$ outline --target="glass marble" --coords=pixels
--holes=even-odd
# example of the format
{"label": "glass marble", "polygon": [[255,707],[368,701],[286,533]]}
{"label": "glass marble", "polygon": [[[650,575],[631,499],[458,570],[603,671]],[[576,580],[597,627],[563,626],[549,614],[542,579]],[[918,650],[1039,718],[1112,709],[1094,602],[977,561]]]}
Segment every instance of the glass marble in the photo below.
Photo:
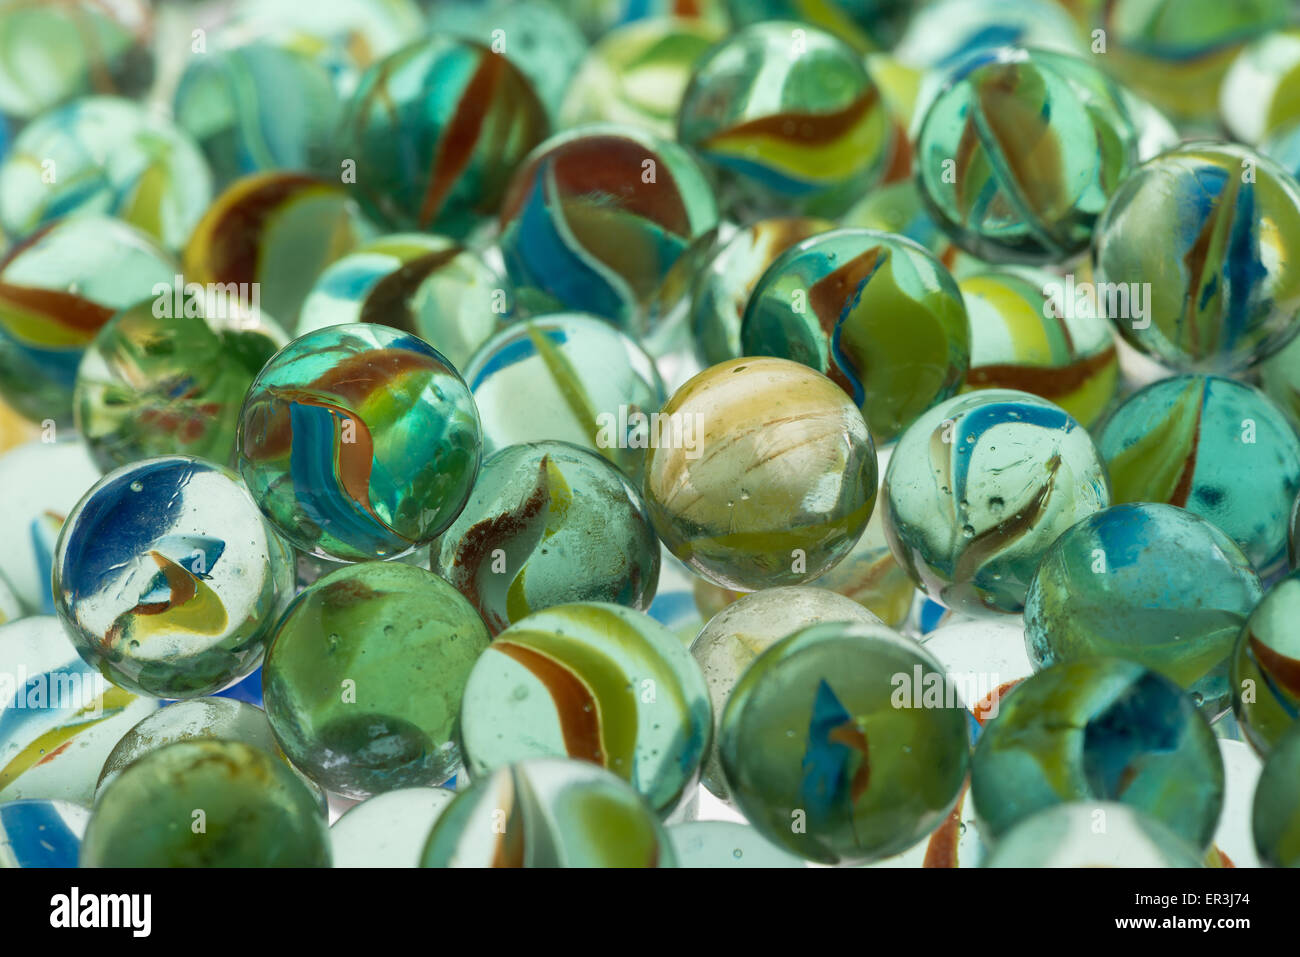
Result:
{"label": "glass marble", "polygon": [[552,758],[535,758],[504,767],[476,780],[441,813],[427,839],[420,862],[423,867],[483,867],[506,868],[539,867],[675,867],[677,862],[670,839],[651,809],[633,789],[613,774],[589,762]]}
{"label": "glass marble", "polygon": [[11,236],[24,238],[48,223],[66,216],[95,213],[116,216],[147,233],[167,249],[179,249],[212,199],[212,176],[205,159],[193,140],[166,118],[128,100],[99,96],[79,99],[39,116],[21,131],[0,167],[0,226]]}
{"label": "glass marble", "polygon": [[678,110],[691,77],[701,59],[726,34],[722,26],[707,20],[668,17],[639,20],[613,28],[594,44],[568,86],[560,113],[560,124],[563,129],[593,123],[619,123],[644,127],[663,137],[674,137]]}
{"label": "glass marble", "polygon": [[456,796],[456,792],[444,788],[416,787],[386,792],[367,799],[344,812],[330,828],[333,864],[337,868],[418,868],[423,843],[437,819]]}
{"label": "glass marble", "polygon": [[234,464],[237,425],[245,393],[267,360],[289,340],[271,319],[244,310],[237,301],[214,297],[211,302],[185,302],[182,310],[158,307],[169,300],[165,295],[124,309],[103,326],[86,349],[78,369],[74,397],[74,422],[97,464],[105,471],[153,456],[173,454],[193,455],[224,464]]}
{"label": "glass marble", "polygon": [[999,715],[983,729],[971,763],[971,792],[986,840],[1000,841],[1016,825],[1043,808],[1075,801],[1116,801],[1151,815],[1188,843],[1196,853],[1204,851],[1212,839],[1224,798],[1224,769],[1213,733],[1189,696],[1174,683],[1135,662],[1113,658],[1091,658],[1057,664],[1027,679],[1002,702]]}
{"label": "glass marble", "polygon": [[506,447],[485,460],[464,511],[439,539],[431,568],[467,596],[494,635],[537,611],[570,602],[609,602],[640,610],[646,609],[654,596],[659,574],[660,547],[640,493],[618,468],[595,453],[566,443],[546,441]]}
{"label": "glass marble", "polygon": [[1072,283],[1044,270],[1003,268],[971,274],[958,280],[971,326],[971,359],[963,391],[991,388],[1014,389],[1035,394],[1060,406],[1084,427],[1091,427],[1112,402],[1117,390],[1120,370],[1113,332],[1089,300],[1070,295]]}
{"label": "glass marble", "polygon": [[510,60],[527,79],[552,118],[557,115],[574,76],[588,50],[587,41],[577,24],[561,8],[546,0],[481,0],[475,3],[437,4],[429,12],[429,27],[433,33],[458,36],[483,44]]}
{"label": "glass marble", "polygon": [[182,455],[145,460],[110,473],[93,487],[66,518],[55,550],[53,582],[56,610],[81,657],[120,687],[165,699],[207,695],[237,681],[258,666],[275,621],[292,596],[294,573],[291,552],[264,520],[236,474],[218,465]]}
{"label": "glass marble", "polygon": [[[104,791],[90,819],[81,848],[80,867],[329,867],[331,862],[327,823],[310,791],[282,761],[253,746],[240,742],[209,739],[195,739],[173,743],[147,754],[124,770]],[[193,809],[203,809],[205,829],[194,829]]]}
{"label": "glass marble", "polygon": [[864,864],[903,851],[933,831],[950,812],[964,784],[969,752],[966,711],[938,663],[920,645],[880,625],[827,623],[804,628],[772,645],[751,664],[733,690],[721,720],[720,757],[732,798],[753,826],[770,841],[802,857],[825,864]]}
{"label": "glass marble", "polygon": [[158,286],[172,283],[179,265],[145,233],[125,223],[95,214],[59,220],[9,248],[0,265],[0,396],[19,413],[34,421],[54,420],[59,426],[72,424],[72,390],[82,353],[105,323],[119,310],[152,296]]}
{"label": "glass marble", "polygon": [[1300,723],[1300,631],[1296,626],[1300,613],[1300,573],[1294,573],[1275,584],[1250,612],[1236,639],[1231,658],[1230,679],[1233,709],[1245,737],[1260,754],[1266,755],[1290,728]]}
{"label": "glass marble", "polygon": [[183,254],[185,279],[235,293],[255,304],[254,311],[263,309],[287,329],[295,328],[303,302],[324,268],[373,237],[373,227],[364,217],[344,186],[300,172],[270,172],[250,175],[234,182],[213,201],[187,241]]}
{"label": "glass marble", "polygon": [[454,774],[461,760],[456,740],[461,699],[472,665],[488,646],[489,634],[472,606],[452,586],[428,571],[398,562],[364,562],[335,571],[300,593],[281,619],[271,639],[263,669],[265,707],[277,740],[290,760],[320,786],[338,794],[359,799],[398,788],[442,784]]}
{"label": "glass marble", "polygon": [[635,335],[646,333],[685,299],[690,282],[714,238],[719,216],[712,189],[699,165],[687,150],[672,141],[636,127],[624,125],[595,125],[561,133],[538,146],[515,172],[501,204],[500,244],[507,271],[520,295],[536,312],[583,311],[608,319]]}
{"label": "glass marble", "polygon": [[344,156],[355,162],[356,180],[353,187],[370,216],[394,230],[432,230],[459,240],[495,214],[512,171],[548,133],[548,117],[531,84],[510,60],[480,44],[457,37],[435,34],[392,53],[366,71],[346,108],[338,136]]}
{"label": "glass marble", "polygon": [[[1237,144],[1198,142],[1176,148],[1142,165],[1116,192],[1097,226],[1092,259],[1096,282],[1129,294],[1106,312],[1122,336],[1137,349],[1173,369],[1225,372],[1240,371],[1280,349],[1296,334],[1300,299],[1300,186],[1274,162]],[[1146,305],[1140,312],[1133,305],[1139,295]]]}
{"label": "glass marble", "polygon": [[667,832],[676,854],[679,868],[803,868],[807,866],[805,861],[771,844],[756,829],[743,824],[727,821],[691,821],[668,827]]}
{"label": "glass marble", "polygon": [[64,518],[101,475],[82,440],[72,438],[53,442],[32,440],[0,456],[0,488],[5,489],[5,507],[0,510],[0,541],[6,544],[0,552],[0,574],[11,587],[23,610],[31,614],[54,614],[51,574],[55,544]]}
{"label": "glass marble", "polygon": [[564,756],[601,765],[628,783],[664,818],[693,794],[701,762],[710,745],[713,724],[704,677],[679,638],[647,616],[618,605],[588,602],[562,605],[536,612],[500,633],[474,665],[462,699],[460,730],[467,772],[473,781],[507,765],[532,757]]}
{"label": "glass marble", "polygon": [[464,369],[474,352],[512,317],[514,305],[511,286],[479,253],[443,236],[411,233],[389,235],[368,242],[326,267],[315,281],[302,306],[297,329],[299,335],[327,326],[348,323],[380,323],[417,336],[430,343],[458,369]]}
{"label": "glass marble", "polygon": [[1110,491],[1102,458],[1085,429],[1058,406],[1022,391],[991,389],[954,397],[928,410],[902,434],[890,459],[881,493],[885,534],[896,559],[926,594],[964,615],[1019,614],[1039,559],[1064,530],[1110,504]]}
{"label": "glass marble", "polygon": [[152,12],[148,0],[125,0],[109,3],[87,0],[52,3],[45,0],[7,0],[0,9],[0,45],[6,53],[0,60],[0,113],[9,118],[28,120],[77,95],[93,93],[133,96],[146,92],[154,78],[153,31]]}
{"label": "glass marble", "polygon": [[1270,867],[1300,868],[1300,724],[1295,724],[1278,742],[1265,764],[1256,790],[1252,816],[1252,827],[1255,846],[1261,862]]}
{"label": "glass marble", "polygon": [[1159,820],[1128,805],[1111,801],[1080,801],[1048,806],[1021,821],[1000,838],[983,866],[993,868],[1194,868],[1203,866],[1196,850]]}
{"label": "glass marble", "polygon": [[955,242],[974,255],[993,262],[1053,263],[1084,251],[1107,201],[1138,161],[1137,129],[1119,89],[1087,61],[1044,50],[1003,49],[984,51],[964,60],[927,110],[917,141],[918,184],[930,211]]}
{"label": "glass marble", "polygon": [[[96,800],[135,760],[175,741],[198,739],[218,739],[241,742],[281,758],[287,767],[292,767],[281,753],[266,715],[260,708],[244,702],[218,697],[204,697],[173,702],[150,714],[133,727],[118,742],[105,760],[96,785]],[[327,808],[325,794],[312,782],[294,768],[295,773],[312,793],[323,811]]]}
{"label": "glass marble", "polygon": [[1132,660],[1161,673],[1189,691],[1192,701],[1213,722],[1230,708],[1229,665],[1233,644],[1263,591],[1249,560],[1225,533],[1193,513],[1164,504],[1117,505],[1087,517],[1058,538],[1043,556],[1025,604],[1026,646],[1037,668],[1097,655],[1108,655]]}
{"label": "glass marble", "polygon": [[1287,524],[1300,484],[1300,439],[1282,411],[1255,388],[1226,378],[1187,374],[1158,381],[1130,397],[1109,414],[1096,439],[1107,464],[1115,502],[1161,502],[1183,508],[1212,522],[1240,546],[1262,577],[1269,578],[1283,570],[1287,561]]}
{"label": "glass marble", "polygon": [[659,410],[665,399],[664,387],[653,360],[635,340],[595,316],[563,312],[514,323],[483,345],[465,367],[465,376],[482,419],[484,452],[493,452],[509,445],[537,440],[560,440],[593,449],[635,479],[640,477],[650,436],[650,416]]}
{"label": "glass marble", "polygon": [[813,217],[777,217],[757,221],[741,228],[717,246],[697,277],[691,307],[691,320],[696,352],[702,364],[711,365],[742,356],[741,326],[746,306],[759,280],[775,260],[791,247],[813,236],[836,228],[832,221]]}
{"label": "glass marble", "polygon": [[852,549],[870,519],[877,493],[877,465],[872,437],[854,402],[834,382],[803,365],[777,358],[748,358],[719,363],[689,380],[664,406],[647,455],[644,492],[656,532],[676,557],[716,584],[741,591],[805,583],[828,571]]}
{"label": "glass marble", "polygon": [[1300,30],[1288,29],[1266,33],[1246,46],[1234,59],[1219,89],[1219,112],[1226,128],[1234,139],[1256,145],[1290,123],[1300,119]]}
{"label": "glass marble", "polygon": [[322,557],[346,561],[396,556],[429,542],[449,526],[467,502],[480,462],[480,426],[475,404],[463,380],[437,351],[413,335],[375,324],[347,324],[316,330],[293,341],[268,362],[251,386],[242,411],[239,438],[240,471],[263,512],[297,548]]}
{"label": "glass marble", "polygon": [[47,800],[19,800],[0,803],[0,868],[77,868],[81,842],[91,814],[86,808],[68,802]]}
{"label": "glass marble", "polygon": [[956,393],[966,373],[970,356],[970,329],[960,289],[945,268],[920,246],[898,236],[866,230],[844,229],[813,236],[789,249],[772,263],[754,287],[743,317],[740,339],[745,355],[770,355],[802,362],[832,378],[860,408],[876,440],[891,441],[924,410]]}
{"label": "glass marble", "polygon": [[338,174],[334,135],[343,107],[333,78],[325,67],[305,51],[278,44],[256,42],[247,45],[190,54],[173,99],[173,114],[178,125],[195,139],[209,163],[217,184],[222,187],[247,174],[279,169],[313,173],[326,177]]}
{"label": "glass marble", "polygon": [[815,27],[791,21],[770,21],[743,27],[706,55],[697,67],[680,105],[677,127],[678,140],[698,153],[717,173],[724,211],[748,217],[802,212],[811,215],[836,216],[882,176],[892,148],[892,124],[880,94],[858,53],[837,37]]}
{"label": "glass marble", "polygon": [[113,685],[81,659],[55,616],[33,616],[0,625],[0,803],[23,799],[64,801],[88,807],[92,804],[100,768],[117,741],[137,722],[161,706],[156,699],[137,696]]}
{"label": "glass marble", "polygon": [[805,586],[786,586],[766,589],[744,596],[721,610],[706,623],[690,645],[690,652],[705,677],[714,718],[714,741],[706,757],[701,776],[703,785],[719,799],[729,800],[729,792],[718,752],[721,718],[728,700],[744,672],[761,653],[785,637],[811,625],[832,622],[881,624],[877,616],[851,599],[825,589]]}
{"label": "glass marble", "polygon": [[1095,61],[1127,86],[1153,102],[1185,125],[1213,121],[1222,79],[1245,42],[1284,25],[1290,15],[1288,0],[1236,0],[1228,5],[1214,0],[1182,0],[1174,5],[1163,0],[1116,0],[1089,4],[1085,28],[1104,31],[1106,47]]}
{"label": "glass marble", "polygon": [[1300,430],[1300,335],[1289,341],[1286,346],[1261,361],[1253,370],[1258,376],[1257,383],[1259,388],[1281,409],[1296,430]]}

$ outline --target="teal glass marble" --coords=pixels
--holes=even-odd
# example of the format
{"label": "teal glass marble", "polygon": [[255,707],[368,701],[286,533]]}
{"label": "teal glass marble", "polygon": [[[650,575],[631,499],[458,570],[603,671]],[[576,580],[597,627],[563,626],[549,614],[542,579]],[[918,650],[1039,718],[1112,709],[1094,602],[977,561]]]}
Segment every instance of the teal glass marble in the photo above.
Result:
{"label": "teal glass marble", "polygon": [[1198,868],[1202,862],[1195,849],[1159,820],[1128,805],[1111,801],[1080,801],[1049,806],[1025,818],[1000,838],[982,866],[993,868]]}
{"label": "teal glass marble", "polygon": [[805,861],[771,844],[754,828],[733,821],[689,821],[670,826],[667,831],[678,861],[678,867],[689,868],[802,868],[807,866]]}
{"label": "teal glass marble", "polygon": [[600,37],[588,52],[565,91],[559,122],[563,129],[594,123],[618,123],[643,127],[663,137],[674,137],[679,106],[691,77],[701,59],[726,33],[721,24],[708,20],[675,16],[649,18],[619,25]]}
{"label": "teal glass marble", "polygon": [[816,235],[786,251],[771,264],[753,289],[743,319],[740,339],[745,355],[772,355],[804,363],[830,377],[854,400],[878,442],[891,441],[924,410],[956,393],[964,378],[970,361],[970,329],[961,292],[947,270],[919,245],[897,236],[867,230],[845,229]]}
{"label": "teal glass marble", "polygon": [[267,363],[249,390],[241,415],[239,438],[240,470],[260,508],[295,547],[322,557],[346,561],[394,557],[431,541],[452,523],[467,500],[480,464],[480,426],[473,398],[455,369],[435,350],[416,336],[376,324],[347,324],[318,330],[295,339]]}
{"label": "teal glass marble", "polygon": [[1082,4],[1080,20],[1086,32],[1102,31],[1106,41],[1104,53],[1094,59],[1126,86],[1149,99],[1185,126],[1213,123],[1225,74],[1244,44],[1268,31],[1282,27],[1292,15],[1288,0],[1241,0],[1227,5],[1211,0],[1183,0],[1175,5],[1160,0],[1115,0],[1111,2]]}
{"label": "teal glass marble", "polygon": [[343,155],[355,162],[356,180],[353,188],[372,217],[392,229],[431,230],[456,238],[464,237],[495,213],[512,171],[547,134],[549,124],[544,108],[524,75],[505,57],[480,44],[451,36],[434,34],[388,56],[366,71],[346,108],[339,134]]}
{"label": "teal glass marble", "polygon": [[323,814],[328,809],[325,794],[316,785],[290,765],[277,744],[266,714],[262,709],[246,702],[223,697],[201,697],[172,702],[147,716],[122,736],[103,763],[96,786],[96,800],[133,762],[163,746],[179,741],[198,739],[217,739],[241,742],[280,758],[312,793]]}
{"label": "teal glass marble", "polygon": [[233,466],[239,413],[247,390],[267,360],[289,341],[287,336],[272,320],[244,310],[237,301],[213,297],[209,303],[186,299],[169,293],[127,308],[104,325],[86,349],[78,369],[74,396],[74,422],[98,466],[105,471],[153,456],[176,454],[192,455]]}
{"label": "teal glass marble", "polygon": [[690,653],[705,677],[714,718],[714,739],[705,760],[701,776],[703,785],[719,799],[729,800],[729,792],[719,756],[720,721],[728,700],[742,675],[758,655],[785,637],[811,625],[832,622],[881,624],[877,616],[853,600],[826,589],[804,586],[788,586],[765,589],[742,597],[711,617],[690,644]]}
{"label": "teal glass marble", "polygon": [[632,478],[640,478],[651,434],[651,415],[659,411],[665,399],[664,387],[653,360],[635,340],[595,316],[563,312],[513,323],[484,344],[465,366],[465,377],[481,416],[484,448],[489,453],[513,444],[539,440],[564,441],[595,450]]}
{"label": "teal glass marble", "polygon": [[712,242],[718,223],[717,205],[705,174],[687,150],[670,140],[633,126],[596,125],[562,133],[540,144],[515,172],[501,204],[500,244],[505,264],[522,302],[528,302],[535,312],[583,311],[608,319],[635,335],[644,334],[685,299],[691,279]]}
{"label": "teal glass marble", "polygon": [[892,454],[882,489],[884,530],[894,556],[926,594],[964,615],[1019,614],[1038,562],[1058,536],[1080,520],[1110,505],[1110,490],[1103,461],[1087,431],[1058,406],[1027,393],[992,388],[954,397],[928,410],[902,434]]}
{"label": "teal glass marble", "polygon": [[52,221],[67,216],[94,213],[116,216],[147,233],[167,249],[180,249],[213,197],[212,175],[202,154],[190,136],[167,119],[129,100],[99,96],[76,100],[42,115],[23,128],[0,167],[0,226],[11,237],[25,237]]}
{"label": "teal glass marble", "polygon": [[1229,661],[1234,643],[1248,615],[1262,595],[1260,580],[1239,547],[1214,525],[1188,511],[1167,505],[1142,503],[1115,506],[1085,518],[1055,541],[1043,556],[1025,602],[1026,647],[1037,668],[1099,655],[1129,659],[1160,673],[1187,690],[1192,701],[1213,722],[1230,708]]}
{"label": "teal glass marble", "polygon": [[836,384],[807,366],[777,358],[746,358],[718,364],[698,374],[675,393],[663,409],[646,458],[643,489],[656,532],[674,555],[716,585],[740,591],[806,583],[829,570],[851,550],[872,515],[877,493],[877,463],[871,435],[856,405]]}
{"label": "teal glass marble", "polygon": [[1137,663],[1113,658],[1089,658],[1055,665],[1025,680],[1002,702],[998,716],[986,726],[977,743],[971,764],[971,793],[985,839],[998,843],[1018,824],[1044,808],[1076,801],[1116,801],[1153,816],[1199,853],[1210,845],[1223,804],[1225,771],[1213,733],[1189,696],[1171,681]]}
{"label": "teal glass marble", "polygon": [[702,58],[682,99],[677,126],[677,140],[698,153],[717,175],[722,208],[735,219],[795,213],[835,217],[881,178],[893,148],[893,126],[881,96],[860,55],[836,36],[808,24],[776,20],[743,27]]}
{"label": "teal glass marble", "polygon": [[0,264],[0,397],[19,413],[37,422],[49,419],[62,426],[72,423],[72,392],[82,352],[117,311],[154,295],[159,286],[170,285],[180,269],[175,261],[145,233],[125,223],[95,214],[59,220],[10,247]]}
{"label": "teal glass marble", "polygon": [[502,768],[475,781],[442,812],[429,835],[421,856],[422,867],[526,868],[585,867],[647,868],[676,866],[676,857],[665,830],[643,799],[617,776],[588,762],[551,758],[535,758]]}
{"label": "teal glass marble", "polygon": [[0,868],[75,868],[78,864],[81,843],[90,815],[89,809],[68,802],[40,800],[19,800],[0,803]]}
{"label": "teal glass marble", "polygon": [[135,96],[147,92],[155,75],[153,14],[148,0],[126,0],[109,4],[91,0],[51,3],[40,0],[9,0],[0,7],[0,42],[8,52],[0,61],[0,114],[15,119],[28,120],[74,97],[91,93]]}
{"label": "teal glass marble", "polygon": [[443,784],[459,767],[458,711],[472,665],[488,646],[489,634],[471,604],[450,585],[426,570],[398,562],[364,562],[336,570],[300,593],[281,619],[271,639],[263,669],[264,701],[273,731],[288,759],[322,788],[357,800],[398,788]]}
{"label": "teal glass marble", "polygon": [[717,246],[697,277],[691,305],[691,319],[695,350],[702,364],[711,365],[742,356],[741,326],[746,306],[759,280],[773,262],[791,247],[813,236],[834,229],[834,222],[814,217],[778,217],[756,221],[739,229]]}
{"label": "teal glass marble", "polygon": [[1242,49],[1225,75],[1219,91],[1219,112],[1224,125],[1235,140],[1251,144],[1259,144],[1290,123],[1300,119],[1300,71],[1300,30],[1286,29],[1263,34]]}
{"label": "teal glass marble", "polygon": [[374,227],[361,212],[346,186],[307,174],[288,171],[275,171],[244,176],[226,188],[209,206],[184,247],[182,259],[186,280],[237,295],[255,311],[264,310],[287,330],[295,328],[304,301],[324,268],[374,237]]}
{"label": "teal glass marble", "polygon": [[463,37],[490,48],[513,63],[527,79],[552,119],[557,115],[573,77],[588,50],[587,41],[577,24],[559,6],[547,0],[481,0],[475,3],[437,4],[429,11],[429,28],[434,33]]}
{"label": "teal glass marble", "polygon": [[139,696],[109,683],[102,674],[84,662],[55,616],[35,615],[0,625],[0,744],[0,807],[17,800],[56,800],[91,807],[101,767],[119,739],[137,723],[162,705],[156,698]]}
{"label": "teal glass marble", "polygon": [[1086,55],[1087,50],[1077,26],[1063,7],[1052,0],[938,0],[924,5],[907,21],[906,28],[891,54],[902,63],[912,68],[932,70],[943,73],[953,70],[971,55],[1002,47],[1012,47],[1053,50],[1067,54]]}
{"label": "teal glass marble", "polygon": [[[1095,280],[1130,292],[1108,316],[1131,346],[1175,369],[1230,373],[1240,371],[1284,347],[1300,327],[1293,321],[1300,310],[1300,186],[1274,162],[1237,144],[1198,142],[1185,144],[1142,165],[1116,192],[1097,226],[1092,257]],[[1145,302],[1142,310],[1133,308],[1137,295]]]}
{"label": "teal glass marble", "polygon": [[164,698],[187,698],[210,694],[238,681],[257,667],[276,621],[292,596],[294,575],[291,551],[264,520],[237,475],[221,466],[184,455],[146,460],[109,473],[91,489],[64,522],[56,548],[53,577],[56,610],[81,657],[116,684],[136,692]]}
{"label": "teal glass marble", "polygon": [[1268,758],[1256,789],[1252,815],[1252,828],[1255,846],[1261,862],[1270,867],[1300,868],[1300,725],[1295,725],[1279,742]]}
{"label": "teal glass marble", "polygon": [[513,292],[507,280],[488,264],[480,253],[439,235],[409,233],[388,235],[368,242],[326,267],[315,281],[303,304],[297,328],[298,335],[327,326],[348,323],[381,323],[421,337],[444,355],[457,369],[465,369],[472,354],[513,316]]}
{"label": "teal glass marble", "polygon": [[1015,389],[1035,394],[1060,406],[1084,427],[1092,427],[1114,399],[1119,383],[1119,362],[1112,328],[1087,299],[1072,294],[1073,284],[1045,270],[1030,268],[1004,268],[973,272],[957,281],[967,308],[971,330],[971,362],[962,391],[990,388]]}
{"label": "teal glass marble", "polygon": [[207,160],[220,188],[247,174],[278,169],[337,176],[339,169],[334,136],[343,107],[333,78],[324,66],[306,52],[284,45],[256,41],[247,45],[190,54],[176,89],[171,109],[178,125],[195,139]]}
{"label": "teal glass marble", "polygon": [[1300,632],[1295,628],[1300,612],[1300,576],[1294,573],[1275,584],[1250,612],[1236,639],[1231,658],[1230,677],[1233,710],[1245,738],[1262,755],[1266,755],[1291,728],[1300,723]]}
{"label": "teal glass marble", "polygon": [[1131,396],[1109,414],[1096,439],[1107,464],[1115,502],[1161,502],[1183,508],[1212,522],[1240,546],[1262,578],[1271,578],[1285,569],[1288,519],[1300,485],[1300,439],[1282,411],[1262,393],[1248,385],[1217,376],[1183,375],[1158,381]]}
{"label": "teal glass marble", "polygon": [[597,764],[629,783],[661,817],[666,817],[695,792],[701,762],[711,744],[712,718],[704,677],[678,637],[647,616],[618,605],[586,602],[555,606],[532,614],[500,633],[473,666],[461,701],[460,740],[469,777],[474,781],[503,766],[534,757],[564,756]]}
{"label": "teal glass marble", "polygon": [[1107,201],[1138,161],[1137,129],[1119,89],[1089,62],[1059,53],[1004,48],[976,53],[961,63],[927,110],[918,136],[916,164],[919,188],[933,216],[960,247],[987,261],[1045,264],[1061,261],[1085,250]]}
{"label": "teal glass marble", "polygon": [[54,548],[63,520],[101,476],[84,442],[72,436],[58,441],[48,442],[38,439],[25,443],[0,456],[0,488],[5,488],[5,508],[0,509],[0,540],[8,544],[0,552],[0,574],[12,589],[24,613],[54,615],[51,575]]}
{"label": "teal glass marble", "polygon": [[967,773],[969,751],[966,709],[938,663],[920,645],[880,625],[829,623],[804,628],[771,646],[748,667],[732,692],[721,720],[720,756],[732,797],[751,824],[776,845],[807,859],[826,864],[863,864],[888,857],[912,846],[938,827],[957,801]]}
{"label": "teal glass marble", "polygon": [[418,868],[423,843],[437,819],[456,796],[456,792],[445,788],[417,787],[386,792],[370,798],[346,810],[330,828],[333,863],[334,868]]}
{"label": "teal glass marble", "polygon": [[[235,741],[196,739],[173,743],[149,753],[131,765],[107,788],[94,809],[81,848],[80,867],[166,867],[329,867],[331,862],[327,822],[310,791],[282,761],[253,746]],[[203,810],[204,828],[195,828],[194,809]]]}
{"label": "teal glass marble", "polygon": [[572,602],[607,602],[645,611],[655,594],[659,574],[660,548],[640,493],[616,466],[590,451],[566,443],[545,441],[506,447],[485,460],[465,508],[438,541],[432,561],[433,570],[460,590],[473,604],[493,635],[541,609]]}

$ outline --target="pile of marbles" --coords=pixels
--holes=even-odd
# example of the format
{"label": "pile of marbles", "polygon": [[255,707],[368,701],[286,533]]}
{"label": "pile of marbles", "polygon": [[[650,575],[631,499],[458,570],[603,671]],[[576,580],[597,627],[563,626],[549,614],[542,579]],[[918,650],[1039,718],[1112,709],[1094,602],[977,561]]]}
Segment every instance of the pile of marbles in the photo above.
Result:
{"label": "pile of marbles", "polygon": [[1286,0],[1172,5],[1021,0],[674,4],[584,0],[201,0],[189,3],[0,0],[0,32],[23,54],[0,69],[0,866],[1300,867],[1300,14]]}

